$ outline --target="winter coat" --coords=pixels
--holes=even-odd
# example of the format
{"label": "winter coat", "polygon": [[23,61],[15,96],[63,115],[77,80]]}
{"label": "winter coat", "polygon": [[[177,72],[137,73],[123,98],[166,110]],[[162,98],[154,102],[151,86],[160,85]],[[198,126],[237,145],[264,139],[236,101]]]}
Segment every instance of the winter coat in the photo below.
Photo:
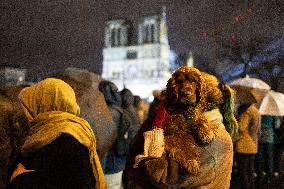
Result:
{"label": "winter coat", "polygon": [[198,150],[200,151],[201,157],[201,168],[197,175],[187,175],[187,178],[183,182],[183,186],[186,188],[192,188],[221,189],[229,189],[230,187],[231,174],[233,162],[233,147],[232,140],[230,136],[226,130],[222,122],[223,121],[222,116],[218,109],[214,109],[214,110],[207,112],[204,114],[207,119],[216,126],[215,137],[213,141],[207,145],[203,146],[198,146]]}
{"label": "winter coat", "polygon": [[240,115],[239,122],[239,131],[240,135],[238,140],[235,143],[236,151],[237,153],[250,154],[256,154],[257,152],[258,140],[258,136],[260,129],[260,115],[258,110],[255,105],[251,105]]}
{"label": "winter coat", "polygon": [[129,128],[127,132],[127,136],[128,142],[129,144],[135,136],[139,130],[141,126],[140,120],[139,116],[134,107],[134,96],[130,90],[125,88],[120,93],[122,101],[122,108],[124,109],[124,113],[128,116],[126,117],[129,118]]}
{"label": "winter coat", "polygon": [[[218,109],[213,110],[204,114],[204,115],[215,127],[214,131],[215,135],[214,139],[208,144],[201,144],[189,135],[187,138],[191,140],[191,144],[187,143],[185,137],[181,142],[187,144],[183,147],[194,145],[188,148],[194,148],[199,155],[200,167],[198,171],[194,174],[189,173],[182,162],[182,160],[178,163],[171,158],[171,156],[162,156],[161,158],[146,160],[139,165],[138,168],[131,168],[128,166],[125,174],[130,181],[129,184],[134,183],[141,186],[146,189],[147,188],[193,188],[224,189],[228,189],[230,185],[231,174],[233,159],[233,149],[232,140],[225,128],[222,122],[222,116]],[[135,140],[133,147],[137,146],[137,147],[141,146],[141,141]],[[188,150],[184,149],[175,155],[179,156]],[[187,158],[195,156],[189,152],[188,156],[182,156],[191,161]],[[131,153],[130,162],[133,157]],[[148,127],[147,123],[144,127]],[[137,139],[142,137],[137,136]],[[138,135],[141,133],[140,130]],[[186,165],[186,160],[184,162]]]}
{"label": "winter coat", "polygon": [[117,132],[118,132],[116,141],[115,142],[111,148],[105,155],[103,158],[102,163],[103,169],[105,174],[112,174],[117,173],[123,170],[125,166],[126,160],[126,156],[128,152],[129,148],[127,141],[124,137],[124,135],[127,130],[128,129],[123,126],[128,127],[122,123],[124,122],[128,123],[129,121],[128,119],[124,121],[125,117],[124,115],[123,117],[123,109],[120,107],[116,105],[110,105],[109,108],[112,114],[113,119],[117,127]]}
{"label": "winter coat", "polygon": [[105,174],[112,174],[117,173],[124,170],[126,162],[126,158],[129,152],[129,145],[140,128],[140,123],[139,118],[133,106],[133,102],[134,98],[132,93],[127,89],[125,89],[120,92],[122,107],[113,104],[109,106],[113,116],[114,121],[116,124],[118,133],[117,134],[117,138],[111,150],[109,150],[103,161],[103,166]]}
{"label": "winter coat", "polygon": [[59,189],[63,188],[74,189],[82,188],[87,189],[94,189],[96,182],[94,175],[92,173],[92,168],[90,164],[88,148],[79,143],[75,138],[68,134],[61,134],[59,137],[49,144],[42,148],[32,153],[29,153],[21,162],[27,169],[31,170],[35,170],[34,172],[24,173],[18,176],[14,179],[10,185],[10,189],[17,189],[26,188],[35,189],[39,188],[44,189]]}
{"label": "winter coat", "polygon": [[259,142],[262,143],[269,143],[274,144],[276,135],[274,129],[278,129],[280,126],[280,121],[279,117],[276,116],[264,115],[261,118],[261,134]]}
{"label": "winter coat", "polygon": [[281,119],[281,124],[278,130],[277,129],[278,140],[279,145],[280,144],[284,144],[284,116],[282,116]]}
{"label": "winter coat", "polygon": [[[120,98],[122,97],[118,92],[117,86],[113,83],[109,81],[102,81],[99,86],[100,91],[103,93],[109,109],[110,110],[117,129],[117,137],[114,143],[111,148],[102,159],[102,163],[103,169],[105,174],[112,174],[117,173],[124,170],[126,162],[126,157],[128,153],[129,149],[129,140],[127,135],[129,129],[131,125],[131,116],[121,107],[121,103],[124,103],[125,99]],[[131,102],[133,104],[133,97]]]}

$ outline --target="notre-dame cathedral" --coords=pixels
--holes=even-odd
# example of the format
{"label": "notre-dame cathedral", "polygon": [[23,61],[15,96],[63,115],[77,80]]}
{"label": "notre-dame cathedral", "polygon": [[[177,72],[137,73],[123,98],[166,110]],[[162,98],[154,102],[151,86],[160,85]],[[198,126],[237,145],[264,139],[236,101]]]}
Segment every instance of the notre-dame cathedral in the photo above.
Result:
{"label": "notre-dame cathedral", "polygon": [[[121,19],[108,21],[105,30],[105,46],[103,50],[103,72],[102,77],[113,82],[121,89],[125,87],[131,90],[135,95],[139,95],[143,98],[147,98],[151,95],[153,90],[165,88],[166,83],[170,76],[169,65],[169,61],[170,49],[168,39],[166,17],[165,9],[163,9],[162,13],[158,15],[143,17],[138,23],[138,30],[137,35],[133,35],[132,31],[133,31],[132,25],[128,21]],[[137,36],[138,37],[133,41],[133,36]]]}

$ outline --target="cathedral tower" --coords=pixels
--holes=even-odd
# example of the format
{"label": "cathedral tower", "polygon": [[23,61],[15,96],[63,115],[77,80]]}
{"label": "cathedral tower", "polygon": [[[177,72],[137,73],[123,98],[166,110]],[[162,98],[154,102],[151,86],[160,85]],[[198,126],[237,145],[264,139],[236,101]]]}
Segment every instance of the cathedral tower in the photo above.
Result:
{"label": "cathedral tower", "polygon": [[[121,19],[108,21],[105,30],[105,47],[103,51],[103,72],[102,77],[113,82],[121,89],[124,87],[129,88],[133,93],[145,98],[152,94],[152,90],[165,88],[166,83],[170,76],[169,67],[169,60],[170,48],[168,42],[166,15],[165,7],[160,15],[147,16],[138,21],[136,40],[130,38],[133,30],[130,23]],[[137,41],[134,45],[131,41]]]}

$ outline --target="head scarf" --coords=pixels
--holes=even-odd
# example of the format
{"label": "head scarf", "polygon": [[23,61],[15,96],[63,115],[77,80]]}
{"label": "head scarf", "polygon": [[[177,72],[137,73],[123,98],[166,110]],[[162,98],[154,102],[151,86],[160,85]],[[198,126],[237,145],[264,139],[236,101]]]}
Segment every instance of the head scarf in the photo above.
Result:
{"label": "head scarf", "polygon": [[19,99],[24,113],[31,122],[31,132],[22,147],[22,151],[23,155],[29,152],[35,151],[49,144],[63,133],[70,134],[79,141],[82,145],[86,146],[89,150],[90,161],[96,181],[96,189],[102,189],[106,188],[105,180],[99,159],[96,150],[96,141],[95,136],[88,122],[77,116],[80,112],[80,109],[76,101],[75,93],[69,85],[60,79],[49,78],[22,90],[19,95]]}

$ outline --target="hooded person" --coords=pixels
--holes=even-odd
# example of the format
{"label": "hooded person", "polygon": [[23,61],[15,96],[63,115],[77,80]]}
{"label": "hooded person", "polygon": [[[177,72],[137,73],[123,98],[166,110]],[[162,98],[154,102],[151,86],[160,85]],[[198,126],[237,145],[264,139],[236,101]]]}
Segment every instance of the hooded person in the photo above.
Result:
{"label": "hooded person", "polygon": [[135,136],[139,130],[141,125],[140,122],[139,116],[135,109],[134,104],[134,96],[130,90],[125,88],[120,92],[120,93],[122,100],[122,108],[123,108],[125,113],[129,119],[129,127],[127,132],[127,136],[128,144],[130,143]]}
{"label": "hooded person", "polygon": [[255,171],[255,157],[258,152],[258,140],[260,132],[261,120],[261,116],[259,111],[255,103],[244,103],[239,106],[238,111],[239,133],[240,133],[239,138],[235,143],[236,159],[237,167],[240,177],[240,182],[243,189],[254,189],[255,187],[254,179]]}
{"label": "hooded person", "polygon": [[121,106],[122,102],[121,96],[116,85],[112,82],[107,80],[102,80],[99,85],[99,89],[103,94],[117,129],[117,135],[116,139],[114,143],[102,159],[102,164],[103,170],[105,174],[107,186],[110,189],[121,188],[122,184],[122,176],[124,168],[125,168],[126,156],[128,152],[128,143],[125,137],[130,125],[130,119]]}
{"label": "hooded person", "polygon": [[59,79],[52,78],[48,78],[40,82],[24,89],[20,92],[19,97],[20,104],[24,114],[30,122],[30,134],[26,139],[21,149],[22,158],[10,178],[10,188],[64,188],[105,189],[106,185],[102,169],[96,150],[96,141],[95,136],[88,122],[78,116],[80,109],[77,103],[74,91],[67,83]]}

